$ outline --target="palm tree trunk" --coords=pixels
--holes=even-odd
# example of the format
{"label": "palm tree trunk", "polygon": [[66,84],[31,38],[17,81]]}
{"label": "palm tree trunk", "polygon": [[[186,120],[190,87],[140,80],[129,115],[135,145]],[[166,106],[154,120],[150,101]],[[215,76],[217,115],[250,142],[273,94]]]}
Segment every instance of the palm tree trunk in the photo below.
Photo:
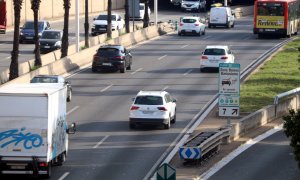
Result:
{"label": "palm tree trunk", "polygon": [[88,48],[89,46],[89,36],[88,32],[89,28],[88,13],[88,0],[85,0],[85,21],[84,25],[85,29],[85,47]]}
{"label": "palm tree trunk", "polygon": [[149,26],[149,14],[148,10],[149,6],[149,1],[147,0],[145,0],[145,8],[144,15],[143,24],[143,28],[145,28]]}
{"label": "palm tree trunk", "polygon": [[35,36],[34,34],[35,47],[34,51],[35,55],[35,60],[34,65],[40,67],[42,65],[40,51],[39,39],[38,22],[38,13],[40,5],[41,0],[31,0],[31,9],[33,10],[34,20],[34,28]]}
{"label": "palm tree trunk", "polygon": [[19,46],[19,40],[20,34],[19,30],[20,26],[20,13],[22,6],[23,0],[15,0],[13,1],[14,9],[14,34],[13,45],[13,49],[11,52],[11,62],[10,67],[9,80],[12,80],[18,77],[19,76],[18,65]]}
{"label": "palm tree trunk", "polygon": [[68,38],[68,34],[69,18],[69,12],[71,4],[70,5],[70,0],[63,0],[64,2],[63,6],[64,6],[65,11],[64,18],[64,25],[63,32],[62,43],[61,54],[61,58],[66,57],[68,54],[68,44],[69,46]]}
{"label": "palm tree trunk", "polygon": [[130,23],[129,18],[129,0],[125,0],[125,25],[126,33],[129,33],[130,31],[130,24],[129,21]]}
{"label": "palm tree trunk", "polygon": [[112,11],[112,1],[110,0],[108,0],[108,12],[107,27],[107,36],[108,38],[112,38],[112,27],[111,27],[112,25],[112,21],[111,17]]}

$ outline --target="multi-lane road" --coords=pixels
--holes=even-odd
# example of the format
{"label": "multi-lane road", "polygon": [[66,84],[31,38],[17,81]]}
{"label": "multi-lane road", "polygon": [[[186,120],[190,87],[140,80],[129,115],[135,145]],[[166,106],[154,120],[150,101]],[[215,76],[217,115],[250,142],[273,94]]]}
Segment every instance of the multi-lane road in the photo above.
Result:
{"label": "multi-lane road", "polygon": [[[77,133],[69,136],[69,152],[66,163],[61,167],[53,167],[52,179],[65,179],[76,180],[85,179],[94,180],[103,179],[108,180],[127,179],[134,180],[149,179],[157,165],[174,145],[184,129],[204,106],[218,91],[217,81],[219,73],[199,73],[199,58],[206,45],[229,45],[236,56],[236,62],[241,64],[241,69],[243,69],[263,53],[284,39],[258,39],[252,32],[252,17],[245,17],[236,21],[235,28],[231,29],[218,28],[206,30],[206,36],[179,36],[175,33],[163,36],[131,48],[134,59],[132,69],[124,74],[120,73],[92,73],[90,67],[68,77],[73,87],[73,97],[72,102],[68,104],[68,122],[77,122]],[[167,90],[177,99],[177,121],[168,131],[162,128],[142,127],[131,131],[128,126],[128,118],[131,99],[141,90]],[[5,47],[12,46],[9,39],[3,40],[1,36],[1,42],[9,44],[0,46],[1,57],[10,50]],[[161,17],[168,19],[179,19],[183,14],[176,12],[165,12],[167,15]],[[24,52],[31,53],[30,45],[21,45]]]}

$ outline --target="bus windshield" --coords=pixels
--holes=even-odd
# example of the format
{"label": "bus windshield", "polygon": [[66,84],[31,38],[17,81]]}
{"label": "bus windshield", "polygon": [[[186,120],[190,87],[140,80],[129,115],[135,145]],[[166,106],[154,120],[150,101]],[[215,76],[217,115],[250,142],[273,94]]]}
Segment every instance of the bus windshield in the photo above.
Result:
{"label": "bus windshield", "polygon": [[258,3],[257,11],[257,15],[264,16],[284,16],[284,7],[282,3]]}

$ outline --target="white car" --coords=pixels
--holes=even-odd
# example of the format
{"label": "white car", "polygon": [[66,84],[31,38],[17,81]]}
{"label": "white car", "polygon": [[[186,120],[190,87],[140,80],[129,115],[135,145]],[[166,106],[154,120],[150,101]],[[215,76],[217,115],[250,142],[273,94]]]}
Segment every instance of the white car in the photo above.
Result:
{"label": "white car", "polygon": [[202,9],[202,11],[206,11],[206,0],[182,0],[181,6],[181,10],[184,11],[196,11],[200,12]]}
{"label": "white car", "polygon": [[178,34],[179,36],[184,35],[189,33],[196,34],[199,36],[204,35],[205,35],[205,24],[202,23],[200,18],[198,17],[183,17],[180,22],[178,30]]}
{"label": "white car", "polygon": [[171,124],[171,123],[175,123],[176,119],[176,99],[172,98],[168,92],[164,91],[140,91],[134,99],[130,109],[129,122],[129,126],[131,130],[137,126],[135,125],[144,124],[159,125],[163,125],[165,129],[169,129]]}
{"label": "white car", "polygon": [[200,72],[202,72],[206,69],[211,68],[219,68],[219,64],[222,63],[234,63],[235,59],[235,58],[232,52],[228,46],[223,46],[218,45],[214,46],[206,46],[205,50],[202,54],[200,61]]}
{"label": "white car", "polygon": [[[102,33],[106,33],[107,31],[107,21],[108,15],[106,14],[101,14],[96,18],[94,18],[93,25],[91,30],[91,34],[94,36]],[[125,22],[122,17],[118,14],[116,13],[112,13],[111,17],[112,21],[112,30],[116,30],[123,29],[125,26]]]}
{"label": "white car", "polygon": [[[139,8],[139,12],[140,16],[138,17],[141,21],[142,20],[144,19],[145,9],[145,4],[144,3],[140,3],[139,6],[140,10]],[[150,17],[151,11],[149,7],[148,8],[148,15],[150,19]]]}

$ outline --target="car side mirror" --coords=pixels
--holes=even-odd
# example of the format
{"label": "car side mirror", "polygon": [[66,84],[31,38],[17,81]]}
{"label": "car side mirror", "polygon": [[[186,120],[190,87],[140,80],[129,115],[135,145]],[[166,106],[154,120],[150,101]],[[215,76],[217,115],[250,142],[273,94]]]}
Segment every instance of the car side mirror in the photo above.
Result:
{"label": "car side mirror", "polygon": [[75,134],[76,130],[76,124],[74,123],[72,123],[71,126],[68,127],[66,131],[68,135],[69,134]]}
{"label": "car side mirror", "polygon": [[172,102],[176,102],[178,101],[174,98],[173,97]]}
{"label": "car side mirror", "polygon": [[131,98],[132,101],[135,101],[135,98]]}
{"label": "car side mirror", "polygon": [[65,84],[71,84],[71,82],[69,81],[65,81]]}
{"label": "car side mirror", "polygon": [[96,20],[96,18],[93,18],[93,20]]}

